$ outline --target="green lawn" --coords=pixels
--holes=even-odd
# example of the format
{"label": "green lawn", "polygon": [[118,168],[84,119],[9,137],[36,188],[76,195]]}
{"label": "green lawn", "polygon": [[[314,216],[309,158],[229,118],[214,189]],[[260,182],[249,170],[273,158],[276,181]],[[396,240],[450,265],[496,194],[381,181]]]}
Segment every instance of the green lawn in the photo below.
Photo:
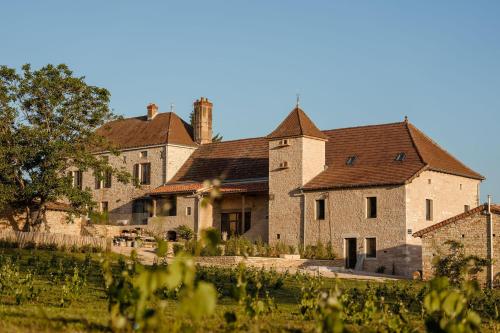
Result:
{"label": "green lawn", "polygon": [[[36,300],[22,302],[19,306],[13,297],[4,295],[0,296],[0,332],[109,332],[108,325],[109,318],[106,296],[100,271],[99,260],[101,255],[93,253],[86,286],[83,289],[80,296],[68,305],[61,306],[62,284],[52,282],[51,271],[57,271],[56,267],[61,260],[66,271],[73,261],[84,262],[86,254],[67,253],[51,251],[7,249],[1,249],[2,258],[14,256],[16,261],[21,263],[22,271],[30,269],[35,271],[35,289],[41,290]],[[243,315],[239,304],[230,297],[219,297],[215,315],[203,321],[197,331],[229,331],[236,328],[230,328],[225,324],[224,313],[230,311],[238,313],[238,330],[265,331],[307,332],[314,331],[315,326],[313,321],[304,319],[299,312],[301,293],[300,286],[294,277],[290,276],[285,279],[282,288],[268,290],[276,305],[276,310],[255,320],[251,320]],[[161,327],[166,329],[172,325],[176,319],[177,304],[176,300],[167,300],[160,315]],[[355,288],[363,290],[369,283],[360,281],[324,279],[325,287],[332,287],[336,284],[340,289],[347,290]],[[417,331],[423,331],[423,324],[419,313],[411,312],[409,317]],[[396,283],[409,293],[423,284],[402,281]],[[363,331],[362,327],[350,326],[354,332]],[[116,262],[118,255],[107,254],[110,259]],[[484,331],[492,329],[491,322],[485,325]],[[376,281],[369,284],[375,285]]]}

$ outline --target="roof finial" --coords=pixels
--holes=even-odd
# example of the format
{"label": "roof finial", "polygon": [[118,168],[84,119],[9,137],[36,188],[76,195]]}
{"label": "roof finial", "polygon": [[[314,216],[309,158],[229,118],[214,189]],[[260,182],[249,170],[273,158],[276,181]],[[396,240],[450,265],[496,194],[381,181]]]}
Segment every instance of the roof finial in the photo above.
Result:
{"label": "roof finial", "polygon": [[404,120],[405,123],[408,123],[408,117],[409,116],[405,115]]}
{"label": "roof finial", "polygon": [[175,104],[171,103],[170,106],[170,112],[174,112],[175,110]]}
{"label": "roof finial", "polygon": [[299,108],[300,102],[300,95],[298,92],[296,95],[296,108]]}

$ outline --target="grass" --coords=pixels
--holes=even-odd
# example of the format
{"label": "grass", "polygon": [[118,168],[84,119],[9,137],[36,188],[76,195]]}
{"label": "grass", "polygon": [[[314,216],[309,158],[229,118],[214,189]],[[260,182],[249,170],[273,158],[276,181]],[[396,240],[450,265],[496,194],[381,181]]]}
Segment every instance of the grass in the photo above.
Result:
{"label": "grass", "polygon": [[[102,279],[99,268],[99,254],[92,254],[92,264],[87,284],[80,296],[65,307],[60,307],[61,287],[58,283],[53,283],[48,275],[44,273],[44,267],[54,262],[54,258],[64,260],[68,263],[72,261],[84,262],[85,258],[84,254],[37,250],[4,249],[0,251],[1,256],[15,256],[21,264],[23,270],[34,269],[42,270],[36,274],[36,285],[41,291],[37,299],[18,305],[11,298],[0,296],[0,332],[100,332],[109,332],[108,325],[109,318],[106,297]],[[244,322],[240,329],[245,330],[258,328],[261,323],[267,331],[309,332],[314,331],[314,322],[303,319],[299,312],[300,287],[297,281],[292,277],[287,277],[282,288],[275,290],[270,290],[270,294],[275,300],[278,309],[271,314],[259,319],[259,322]],[[224,312],[229,311],[237,311],[239,305],[232,299],[228,297],[219,299],[215,316],[205,319],[201,331],[228,331],[224,326]],[[163,328],[173,324],[176,317],[177,302],[173,300],[167,300],[160,316]],[[342,280],[324,279],[325,287],[333,287],[335,283],[342,289],[357,288],[363,289],[367,286],[367,282],[352,280]],[[400,281],[408,288],[414,288],[419,286],[412,282]],[[111,254],[106,254],[113,261],[117,261],[119,255]],[[414,313],[412,317],[417,322],[421,322],[419,315]],[[419,327],[423,329],[423,324]]]}

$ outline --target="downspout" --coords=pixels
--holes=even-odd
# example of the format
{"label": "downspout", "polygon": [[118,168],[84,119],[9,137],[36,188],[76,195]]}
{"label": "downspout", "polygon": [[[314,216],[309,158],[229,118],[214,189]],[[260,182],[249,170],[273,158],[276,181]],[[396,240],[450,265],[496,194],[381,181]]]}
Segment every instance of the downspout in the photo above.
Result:
{"label": "downspout", "polygon": [[488,284],[489,288],[493,288],[493,282],[494,274],[493,270],[494,266],[493,264],[494,256],[493,250],[494,252],[493,241],[493,217],[491,211],[491,195],[488,195],[487,211],[488,221],[488,241],[487,239],[489,249],[488,254],[489,263],[488,280]]}
{"label": "downspout", "polygon": [[306,197],[304,192],[301,188],[300,193],[301,198],[302,196],[303,202],[303,209],[302,228],[303,233],[302,242],[302,246],[303,250],[305,250],[306,244],[306,220],[307,212]]}

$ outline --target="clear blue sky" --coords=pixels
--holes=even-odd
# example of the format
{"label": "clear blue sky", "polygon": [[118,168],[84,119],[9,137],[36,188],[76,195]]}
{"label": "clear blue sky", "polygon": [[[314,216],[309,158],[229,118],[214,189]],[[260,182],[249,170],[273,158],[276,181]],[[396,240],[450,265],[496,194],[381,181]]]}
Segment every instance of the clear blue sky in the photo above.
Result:
{"label": "clear blue sky", "polygon": [[186,119],[196,97],[205,96],[214,101],[214,128],[227,139],[267,135],[294,107],[296,93],[300,91],[302,107],[321,129],[400,121],[407,115],[413,123],[469,166],[488,177],[482,188],[482,200],[488,192],[500,201],[500,1],[282,1],[64,1],[16,1],[3,2],[0,11],[0,29],[2,36],[0,63],[16,68],[27,62],[37,67],[50,63],[67,63],[78,75],[85,75],[89,83],[108,88],[112,95],[112,106],[116,113],[131,116],[144,114],[147,102],[156,102],[162,111],[168,111],[170,103],[175,103],[177,113]]}

